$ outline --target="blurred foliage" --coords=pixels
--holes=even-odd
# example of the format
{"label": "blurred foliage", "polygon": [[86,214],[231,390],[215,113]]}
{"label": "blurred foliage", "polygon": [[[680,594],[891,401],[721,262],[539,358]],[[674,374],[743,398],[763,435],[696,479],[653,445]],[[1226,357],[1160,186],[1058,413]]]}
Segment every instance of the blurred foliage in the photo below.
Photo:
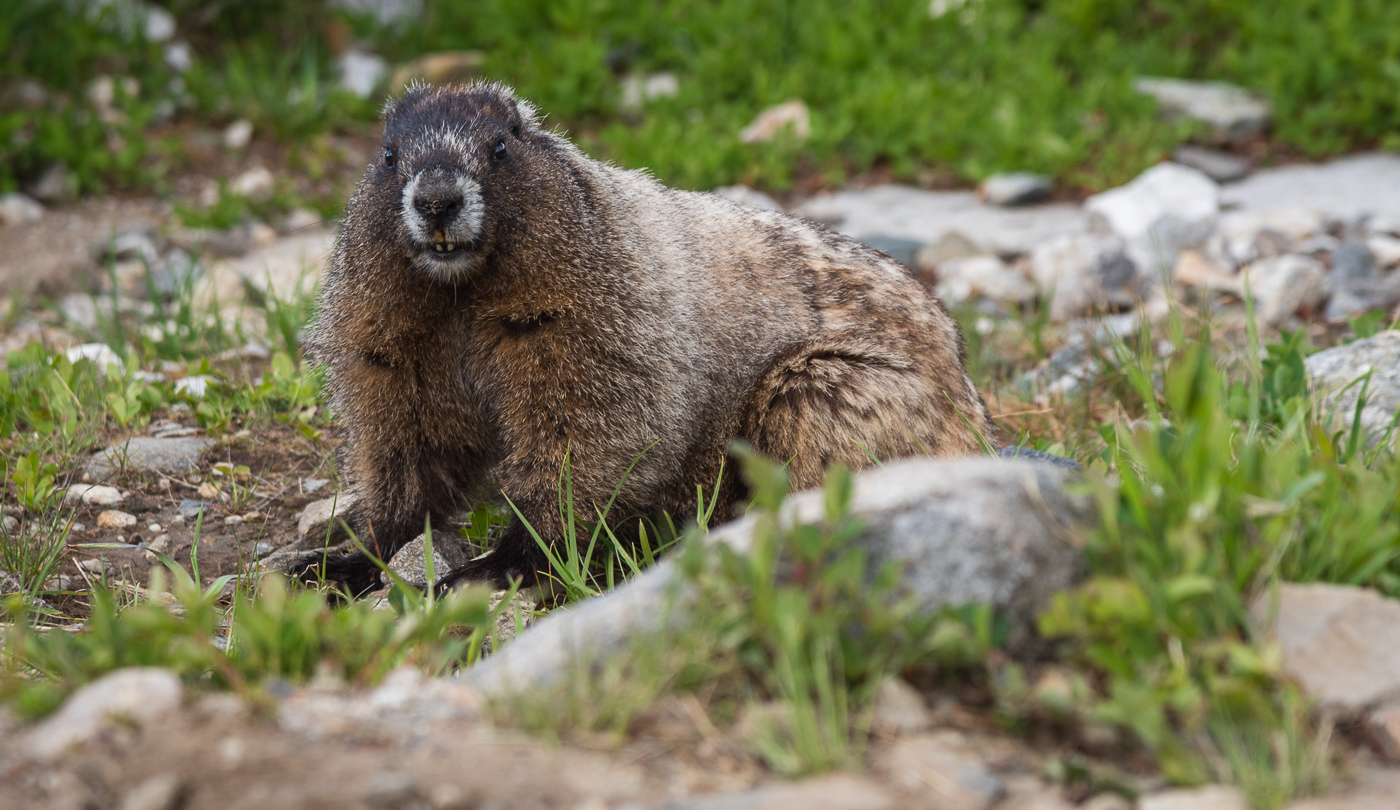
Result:
{"label": "blurred foliage", "polygon": [[[597,154],[689,188],[743,182],[782,190],[804,175],[832,184],[876,167],[904,179],[948,177],[975,180],[998,170],[1039,170],[1072,185],[1098,189],[1128,179],[1200,130],[1159,120],[1153,102],[1131,90],[1133,77],[1148,74],[1233,81],[1273,99],[1277,141],[1314,157],[1364,146],[1400,144],[1400,5],[1386,0],[1280,0],[1269,5],[1232,0],[972,0],[933,4],[948,10],[935,19],[927,0],[632,2],[616,0],[427,0],[421,17],[389,29],[320,0],[229,2],[164,0],[177,22],[176,39],[190,44],[193,64],[181,74],[167,65],[161,44],[146,41],[130,20],[133,3],[19,0],[0,5],[0,189],[31,181],[55,161],[65,163],[83,192],[115,185],[158,185],[168,147],[141,135],[154,125],[189,118],[216,124],[247,117],[261,130],[293,141],[370,122],[378,106],[337,89],[332,57],[358,43],[400,62],[425,51],[473,48],[487,53],[487,75],[512,83]],[[805,141],[741,144],[736,135],[764,106],[800,97],[812,110],[812,135]],[[679,93],[624,110],[621,87],[626,76],[673,72]],[[115,115],[94,109],[87,89],[99,75],[133,78],[136,93],[118,93]]]}

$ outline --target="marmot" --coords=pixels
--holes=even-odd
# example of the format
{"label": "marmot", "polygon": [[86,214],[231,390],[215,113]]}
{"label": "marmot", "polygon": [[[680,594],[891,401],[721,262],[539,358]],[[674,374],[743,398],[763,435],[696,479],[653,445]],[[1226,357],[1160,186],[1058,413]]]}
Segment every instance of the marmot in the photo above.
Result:
{"label": "marmot", "polygon": [[[669,189],[642,171],[625,171],[589,158],[565,138],[543,129],[535,108],[498,83],[449,87],[414,86],[386,107],[382,157],[369,167],[348,204],[308,339],[309,357],[327,366],[328,391],[343,431],[342,468],[360,498],[358,529],[366,544],[386,560],[423,530],[426,518],[441,526],[466,494],[497,486],[549,543],[560,543],[559,479],[567,453],[581,515],[606,502],[633,461],[613,514],[688,514],[695,508],[697,485],[713,488],[728,448],[737,438],[787,465],[794,488],[817,486],[833,462],[858,470],[875,459],[972,453],[994,431],[985,405],[965,370],[962,334],[940,301],[903,267],[879,251],[785,213],[750,209],[718,196]],[[531,580],[548,564],[517,517],[489,553],[450,573],[443,582]],[[378,572],[362,554],[329,560],[323,575],[361,593],[377,585]],[[742,495],[728,470],[727,498]],[[716,520],[732,515],[732,505],[721,500]]]}

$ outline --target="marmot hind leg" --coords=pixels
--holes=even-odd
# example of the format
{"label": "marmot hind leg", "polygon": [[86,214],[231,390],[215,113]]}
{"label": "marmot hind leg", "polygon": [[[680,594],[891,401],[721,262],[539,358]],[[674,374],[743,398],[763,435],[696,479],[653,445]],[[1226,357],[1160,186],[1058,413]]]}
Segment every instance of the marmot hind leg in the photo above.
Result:
{"label": "marmot hind leg", "polygon": [[938,375],[920,361],[898,357],[856,341],[852,344],[829,342],[798,345],[776,357],[751,394],[742,414],[742,437],[769,458],[787,463],[793,490],[820,486],[828,467],[839,462],[853,470],[902,457],[961,455],[979,450],[978,433],[990,434],[990,424],[984,404],[956,365],[956,376],[945,382],[936,381]]}

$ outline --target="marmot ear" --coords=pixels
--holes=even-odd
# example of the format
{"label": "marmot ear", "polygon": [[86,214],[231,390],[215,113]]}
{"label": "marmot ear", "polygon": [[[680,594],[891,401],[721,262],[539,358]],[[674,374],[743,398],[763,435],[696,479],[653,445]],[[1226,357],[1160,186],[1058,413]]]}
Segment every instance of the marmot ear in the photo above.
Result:
{"label": "marmot ear", "polygon": [[512,96],[514,108],[511,123],[512,129],[516,131],[518,138],[521,130],[528,131],[538,129],[539,125],[539,114],[537,108],[528,101]]}

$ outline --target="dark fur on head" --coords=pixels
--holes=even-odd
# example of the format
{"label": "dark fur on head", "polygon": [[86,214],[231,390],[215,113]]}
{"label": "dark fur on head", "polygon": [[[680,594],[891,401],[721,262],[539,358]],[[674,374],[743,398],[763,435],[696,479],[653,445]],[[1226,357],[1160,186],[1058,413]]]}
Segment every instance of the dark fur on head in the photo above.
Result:
{"label": "dark fur on head", "polygon": [[[386,108],[383,158],[369,167],[346,211],[309,343],[313,358],[327,364],[329,390],[344,431],[343,469],[361,500],[359,530],[384,559],[422,530],[425,516],[440,526],[465,497],[503,490],[548,543],[562,542],[556,486],[567,453],[576,500],[587,515],[626,477],[614,514],[690,513],[697,485],[712,486],[731,441],[741,439],[788,465],[796,487],[815,486],[832,462],[859,469],[875,458],[969,453],[992,428],[985,407],[963,368],[961,334],[943,306],[906,271],[885,255],[798,218],[745,208],[715,196],[669,190],[647,176],[594,162],[563,138],[542,129],[534,109],[499,84],[414,88]],[[544,560],[533,539],[517,519],[492,553],[452,573],[446,580],[534,578]],[[325,573],[359,592],[378,578],[364,557],[332,560]],[[728,472],[717,519],[727,518],[740,491]]]}

